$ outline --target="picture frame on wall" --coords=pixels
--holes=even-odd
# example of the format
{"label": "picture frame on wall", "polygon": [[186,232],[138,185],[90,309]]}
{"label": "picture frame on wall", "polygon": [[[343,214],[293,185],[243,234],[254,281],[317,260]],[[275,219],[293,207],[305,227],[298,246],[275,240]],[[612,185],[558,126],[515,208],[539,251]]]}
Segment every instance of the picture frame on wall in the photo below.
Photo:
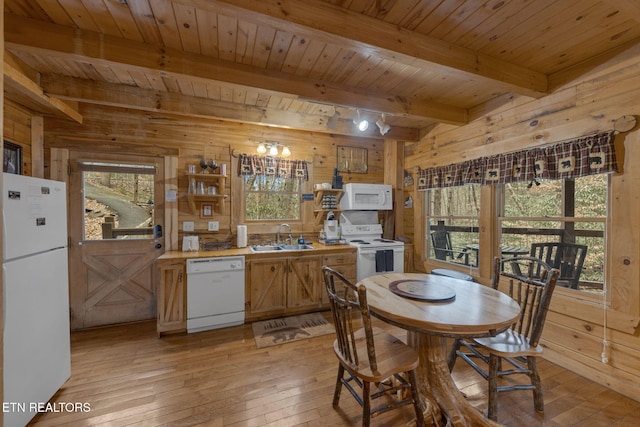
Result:
{"label": "picture frame on wall", "polygon": [[204,218],[208,218],[213,216],[213,205],[211,204],[202,204],[201,207],[201,217]]}
{"label": "picture frame on wall", "polygon": [[338,172],[355,173],[362,173],[366,174],[368,171],[368,150],[365,148],[342,146],[337,146],[337,165]]}
{"label": "picture frame on wall", "polygon": [[21,175],[22,173],[22,147],[18,145],[5,140],[3,143],[3,172]]}

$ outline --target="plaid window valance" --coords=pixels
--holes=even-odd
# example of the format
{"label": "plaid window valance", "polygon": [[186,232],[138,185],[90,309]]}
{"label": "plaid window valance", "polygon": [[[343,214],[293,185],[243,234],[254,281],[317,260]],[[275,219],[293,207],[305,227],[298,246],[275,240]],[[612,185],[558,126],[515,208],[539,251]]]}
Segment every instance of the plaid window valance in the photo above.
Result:
{"label": "plaid window valance", "polygon": [[530,182],[536,178],[551,179],[562,179],[618,171],[613,135],[614,130],[538,148],[475,159],[460,163],[419,170],[418,175],[418,190],[457,186],[476,183],[481,184],[499,184],[525,181]]}
{"label": "plaid window valance", "polygon": [[296,178],[308,181],[308,171],[307,162],[303,160],[290,160],[266,156],[241,154],[239,157],[239,163],[238,172],[240,176],[247,175],[254,175],[275,176],[283,178]]}

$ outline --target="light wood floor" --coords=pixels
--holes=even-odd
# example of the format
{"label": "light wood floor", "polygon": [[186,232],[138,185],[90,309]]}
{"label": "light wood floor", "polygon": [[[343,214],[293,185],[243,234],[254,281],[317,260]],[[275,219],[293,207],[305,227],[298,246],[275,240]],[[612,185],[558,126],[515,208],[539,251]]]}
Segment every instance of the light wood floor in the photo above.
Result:
{"label": "light wood floor", "polygon": [[[338,363],[332,351],[333,334],[256,350],[250,325],[158,339],[155,332],[155,321],[72,333],[72,377],[54,398],[56,402],[88,403],[89,412],[49,412],[37,416],[31,425],[44,426],[302,426],[338,426],[361,425],[360,408],[344,389],[338,410],[333,410],[331,403]],[[541,361],[541,372],[545,393],[545,414],[534,412],[531,392],[523,391],[499,395],[499,421],[507,426],[637,426],[640,422],[640,403],[609,390],[549,362]],[[454,372],[454,379],[473,405],[484,412],[486,382],[460,360]],[[403,426],[413,417],[411,406],[402,411],[389,413],[374,419],[374,426]],[[392,328],[393,333],[403,332]]]}

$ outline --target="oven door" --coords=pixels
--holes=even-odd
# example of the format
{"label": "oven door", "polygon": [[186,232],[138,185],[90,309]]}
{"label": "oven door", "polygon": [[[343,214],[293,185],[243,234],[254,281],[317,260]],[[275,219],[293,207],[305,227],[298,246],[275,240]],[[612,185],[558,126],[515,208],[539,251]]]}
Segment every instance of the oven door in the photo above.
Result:
{"label": "oven door", "polygon": [[404,272],[404,246],[386,247],[379,247],[358,248],[357,255],[357,281],[376,274],[385,273],[400,273]]}

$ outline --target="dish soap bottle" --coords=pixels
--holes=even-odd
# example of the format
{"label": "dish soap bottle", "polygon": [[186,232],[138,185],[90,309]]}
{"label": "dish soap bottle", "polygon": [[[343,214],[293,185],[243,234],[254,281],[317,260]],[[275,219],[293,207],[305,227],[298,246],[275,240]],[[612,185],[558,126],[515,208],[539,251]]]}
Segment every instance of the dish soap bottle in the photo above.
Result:
{"label": "dish soap bottle", "polygon": [[305,241],[302,235],[301,234],[297,241],[298,245],[304,245],[305,243]]}

